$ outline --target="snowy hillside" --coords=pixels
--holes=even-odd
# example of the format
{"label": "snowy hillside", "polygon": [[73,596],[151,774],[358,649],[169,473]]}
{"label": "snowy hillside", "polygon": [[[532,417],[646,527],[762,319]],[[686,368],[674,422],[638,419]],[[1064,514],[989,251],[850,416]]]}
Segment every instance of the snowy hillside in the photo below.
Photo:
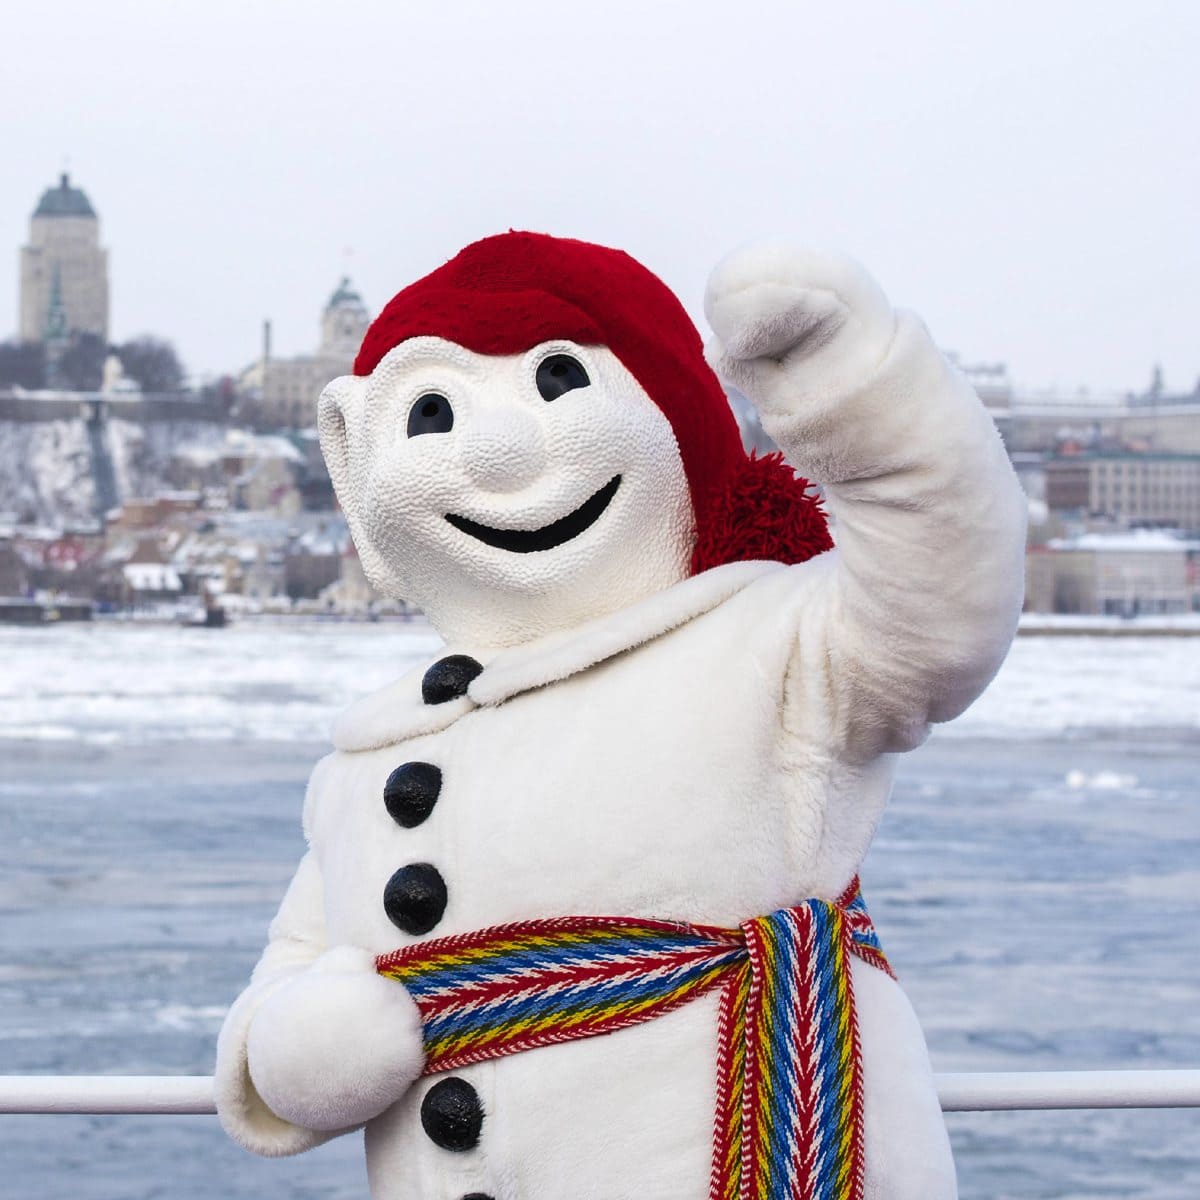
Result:
{"label": "snowy hillside", "polygon": [[18,521],[56,527],[90,519],[94,516],[95,495],[87,430],[82,420],[53,420],[37,422],[0,421],[0,512],[15,517]]}
{"label": "snowy hillside", "polygon": [[[60,527],[91,520],[95,517],[96,489],[87,427],[80,418],[45,421],[0,421],[0,513],[21,523]],[[171,486],[168,469],[173,456],[183,447],[221,446],[226,431],[210,421],[152,421],[141,423],[112,418],[104,433],[120,500],[151,496]]]}

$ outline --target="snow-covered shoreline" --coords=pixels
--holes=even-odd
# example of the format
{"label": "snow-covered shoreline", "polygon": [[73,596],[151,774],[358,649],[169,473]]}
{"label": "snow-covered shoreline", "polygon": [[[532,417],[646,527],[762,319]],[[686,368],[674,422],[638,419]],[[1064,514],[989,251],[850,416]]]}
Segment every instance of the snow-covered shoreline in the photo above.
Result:
{"label": "snow-covered shoreline", "polygon": [[[0,627],[0,742],[26,740],[93,745],[149,745],[185,740],[204,742],[258,741],[325,744],[334,715],[352,701],[390,682],[440,647],[440,639],[424,622],[346,622],[315,618],[263,617],[218,631],[126,622],[73,623],[32,628]],[[1046,632],[1044,637],[1018,638],[992,686],[963,716],[936,730],[935,737],[1034,738],[1070,737],[1084,730],[1115,730],[1143,735],[1165,731],[1184,741],[1200,737],[1200,641],[1156,635],[1117,637]]]}
{"label": "snow-covered shoreline", "polygon": [[1200,613],[1173,615],[1147,615],[1130,618],[1111,616],[1026,613],[1021,616],[1018,631],[1019,635],[1100,636],[1200,636]]}

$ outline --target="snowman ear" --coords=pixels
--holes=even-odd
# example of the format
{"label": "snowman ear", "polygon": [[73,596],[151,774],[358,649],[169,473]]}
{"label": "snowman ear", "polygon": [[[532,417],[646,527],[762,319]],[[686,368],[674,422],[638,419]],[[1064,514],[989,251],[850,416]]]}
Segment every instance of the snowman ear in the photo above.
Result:
{"label": "snowman ear", "polygon": [[361,418],[365,380],[355,376],[342,376],[333,380],[323,389],[318,402],[317,423],[321,449],[338,499],[344,511],[348,512],[350,508],[351,477],[349,462],[350,425],[357,425]]}
{"label": "snowman ear", "polygon": [[363,529],[359,483],[368,468],[364,460],[365,432],[363,425],[367,379],[355,376],[343,376],[335,379],[322,391],[318,404],[317,424],[322,453],[339,503],[345,516],[364,572],[381,591],[388,577],[383,562]]}

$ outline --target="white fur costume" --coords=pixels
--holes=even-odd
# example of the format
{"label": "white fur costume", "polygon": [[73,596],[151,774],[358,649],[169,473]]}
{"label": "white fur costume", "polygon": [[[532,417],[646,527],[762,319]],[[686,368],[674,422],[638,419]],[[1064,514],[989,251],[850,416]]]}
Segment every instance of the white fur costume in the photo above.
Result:
{"label": "white fur costume", "polygon": [[[526,382],[535,354],[489,359],[432,338],[396,347],[369,378],[336,381],[322,402],[322,437],[334,481],[371,577],[423,604],[450,646],[484,664],[466,696],[433,706],[422,701],[422,669],[349,709],[335,728],[335,752],[316,767],[305,804],[306,855],[271,928],[271,944],[221,1031],[217,1103],[228,1132],[257,1153],[292,1154],[364,1123],[372,1194],[377,1200],[457,1200],[474,1192],[501,1200],[703,1200],[708,1191],[716,1059],[715,995],[618,1034],[520,1053],[453,1073],[474,1085],[486,1113],[478,1147],[458,1153],[426,1138],[418,1114],[425,1093],[418,1013],[401,986],[374,973],[373,957],[412,941],[385,916],[380,894],[393,871],[407,863],[436,863],[449,894],[435,937],[543,915],[620,915],[728,925],[813,897],[836,898],[861,864],[889,793],[895,753],[919,745],[932,722],[953,718],[983,689],[1007,651],[1020,605],[1025,504],[989,416],[912,316],[896,315],[864,272],[847,261],[779,249],[742,251],[716,269],[707,300],[714,368],[758,404],[763,424],[802,473],[824,484],[839,548],[803,564],[733,563],[687,579],[687,490],[668,424],[617,359],[603,348],[567,347],[590,371],[589,404],[539,407]],[[865,1081],[866,1196],[874,1200],[947,1200],[955,1194],[953,1169],[921,1032],[900,987],[880,971],[853,960]],[[572,546],[520,558],[452,536],[429,515],[456,511],[496,526],[534,528],[556,518],[617,472],[623,481],[610,510]],[[412,830],[397,827],[380,799],[388,774],[409,760],[439,764],[444,783],[431,817]],[[454,398],[456,439],[404,438],[399,413],[431,387]]]}

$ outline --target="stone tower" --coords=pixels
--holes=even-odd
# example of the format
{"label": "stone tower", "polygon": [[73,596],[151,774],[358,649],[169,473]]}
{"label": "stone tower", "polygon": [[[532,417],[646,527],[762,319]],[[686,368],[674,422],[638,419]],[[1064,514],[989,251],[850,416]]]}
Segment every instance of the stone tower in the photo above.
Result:
{"label": "stone tower", "polygon": [[321,339],[319,355],[327,358],[353,360],[356,355],[370,322],[370,314],[361,298],[351,285],[348,277],[343,277],[323,312],[321,322]]}
{"label": "stone tower", "polygon": [[[58,186],[45,190],[31,218],[29,243],[20,249],[20,338],[25,341],[46,341],[53,302],[55,323],[61,327],[65,317],[65,336],[88,332],[108,341],[109,297],[107,251],[99,245],[99,220],[85,192],[71,185],[68,174],[62,175]],[[57,327],[53,332],[61,339],[64,331]]]}

